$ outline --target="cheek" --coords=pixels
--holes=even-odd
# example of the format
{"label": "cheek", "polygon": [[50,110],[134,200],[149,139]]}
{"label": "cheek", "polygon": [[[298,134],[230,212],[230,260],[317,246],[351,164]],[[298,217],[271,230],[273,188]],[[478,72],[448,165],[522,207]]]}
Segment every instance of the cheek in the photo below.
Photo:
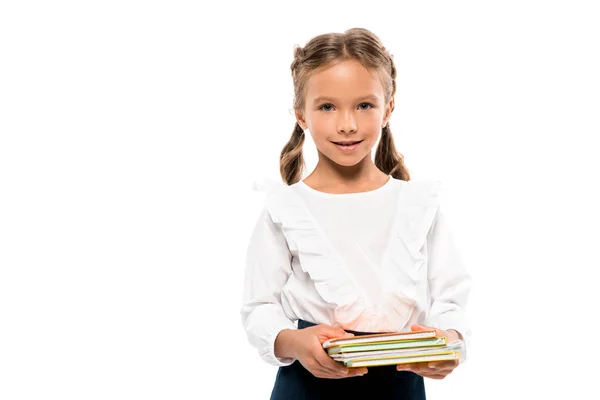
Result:
{"label": "cheek", "polygon": [[336,125],[333,118],[316,118],[312,120],[310,125],[308,126],[314,141],[317,142],[327,141],[330,137],[335,137],[337,133]]}
{"label": "cheek", "polygon": [[313,128],[313,130],[318,131],[325,131],[333,129],[335,130],[336,128],[335,118],[331,116],[321,115],[315,115],[310,119],[310,124]]}
{"label": "cheek", "polygon": [[383,120],[377,117],[373,116],[372,117],[365,121],[364,122],[364,128],[369,130],[368,131],[371,133],[379,134],[381,132],[382,126],[381,128],[382,121]]}
{"label": "cheek", "polygon": [[378,140],[382,132],[382,129],[380,124],[376,121],[373,123],[369,124],[369,126],[364,128],[363,131],[363,135],[360,136],[366,140],[374,143]]}

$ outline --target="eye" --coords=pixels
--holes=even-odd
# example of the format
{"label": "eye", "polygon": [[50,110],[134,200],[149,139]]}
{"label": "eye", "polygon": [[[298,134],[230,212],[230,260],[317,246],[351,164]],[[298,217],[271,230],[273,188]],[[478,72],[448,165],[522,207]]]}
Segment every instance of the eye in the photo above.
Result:
{"label": "eye", "polygon": [[[362,106],[369,106],[366,108],[362,108],[362,110],[367,110],[374,107],[371,103],[370,103],[362,102],[364,103],[360,103],[359,107]],[[324,111],[331,111],[328,109],[324,109],[324,107],[333,107],[332,104],[327,103],[320,106],[318,109]]]}
{"label": "eye", "polygon": [[327,111],[329,110],[323,110],[323,107],[332,106],[331,104],[325,104],[319,107],[319,110]]}

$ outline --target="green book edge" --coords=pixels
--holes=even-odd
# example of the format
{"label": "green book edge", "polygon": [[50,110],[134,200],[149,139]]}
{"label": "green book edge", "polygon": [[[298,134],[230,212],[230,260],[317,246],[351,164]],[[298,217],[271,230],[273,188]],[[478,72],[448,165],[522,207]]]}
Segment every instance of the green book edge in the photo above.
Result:
{"label": "green book edge", "polygon": [[341,353],[347,353],[372,350],[388,350],[409,348],[428,347],[445,346],[447,342],[445,337],[435,337],[437,338],[421,339],[405,341],[381,342],[375,342],[367,344],[356,344],[332,347],[327,349],[327,353],[330,355]]}

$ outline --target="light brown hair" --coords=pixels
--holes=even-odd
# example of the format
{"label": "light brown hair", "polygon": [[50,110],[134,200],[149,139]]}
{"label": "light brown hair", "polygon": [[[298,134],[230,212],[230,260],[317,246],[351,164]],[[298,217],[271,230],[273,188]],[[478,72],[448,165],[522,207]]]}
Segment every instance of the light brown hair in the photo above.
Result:
{"label": "light brown hair", "polygon": [[[305,105],[304,95],[308,78],[317,70],[335,63],[350,60],[355,60],[359,62],[366,68],[379,74],[385,94],[384,104],[389,104],[396,91],[396,69],[393,61],[393,57],[383,45],[378,37],[367,29],[361,28],[353,28],[341,33],[330,33],[318,35],[313,38],[303,47],[297,46],[294,50],[294,59],[291,65],[291,70],[294,87],[294,99],[293,104],[294,110],[303,110]],[[305,165],[302,152],[302,147],[304,143],[304,133],[297,121],[290,138],[283,148],[280,155],[280,170],[281,176],[285,183],[290,185],[301,180],[303,169]],[[374,162],[381,171],[398,179],[409,181],[410,177],[409,171],[404,164],[403,156],[397,151],[388,123],[382,130],[382,134],[376,152]]]}

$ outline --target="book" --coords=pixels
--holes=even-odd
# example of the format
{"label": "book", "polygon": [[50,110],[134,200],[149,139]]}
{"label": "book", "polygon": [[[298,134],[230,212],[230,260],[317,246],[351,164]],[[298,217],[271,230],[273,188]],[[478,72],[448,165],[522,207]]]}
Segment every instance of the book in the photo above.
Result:
{"label": "book", "polygon": [[323,347],[327,348],[339,345],[343,345],[364,343],[381,342],[406,340],[431,338],[436,337],[436,330],[425,330],[427,331],[411,332],[394,332],[370,334],[357,336],[349,338],[340,338],[327,340],[323,343]]}
{"label": "book", "polygon": [[441,352],[437,354],[431,354],[408,357],[384,357],[376,359],[356,360],[348,360],[343,363],[348,367],[363,367],[374,366],[395,365],[399,364],[421,362],[440,361],[460,359],[460,351],[454,351],[452,352]]}
{"label": "book", "polygon": [[[370,359],[380,357],[403,357],[424,355],[431,354],[436,354],[440,352],[440,348],[435,348],[425,349],[421,348],[417,349],[410,348],[408,349],[385,350],[381,351],[367,351],[344,353],[339,353],[331,355],[332,358],[337,361]],[[461,351],[461,340],[456,340],[443,348],[444,351]]]}
{"label": "book", "polygon": [[446,346],[446,337],[435,337],[421,340],[390,341],[386,342],[377,342],[361,344],[353,344],[334,346],[326,349],[329,355],[340,353],[346,353],[379,350],[387,350],[413,348],[434,347]]}
{"label": "book", "polygon": [[323,343],[323,347],[331,358],[344,364],[348,367],[356,367],[379,366],[423,362],[451,360],[460,359],[462,347],[462,340],[457,340],[451,343],[447,343],[447,337],[437,337],[435,330],[414,332],[396,332],[361,335],[357,337],[331,339]]}

